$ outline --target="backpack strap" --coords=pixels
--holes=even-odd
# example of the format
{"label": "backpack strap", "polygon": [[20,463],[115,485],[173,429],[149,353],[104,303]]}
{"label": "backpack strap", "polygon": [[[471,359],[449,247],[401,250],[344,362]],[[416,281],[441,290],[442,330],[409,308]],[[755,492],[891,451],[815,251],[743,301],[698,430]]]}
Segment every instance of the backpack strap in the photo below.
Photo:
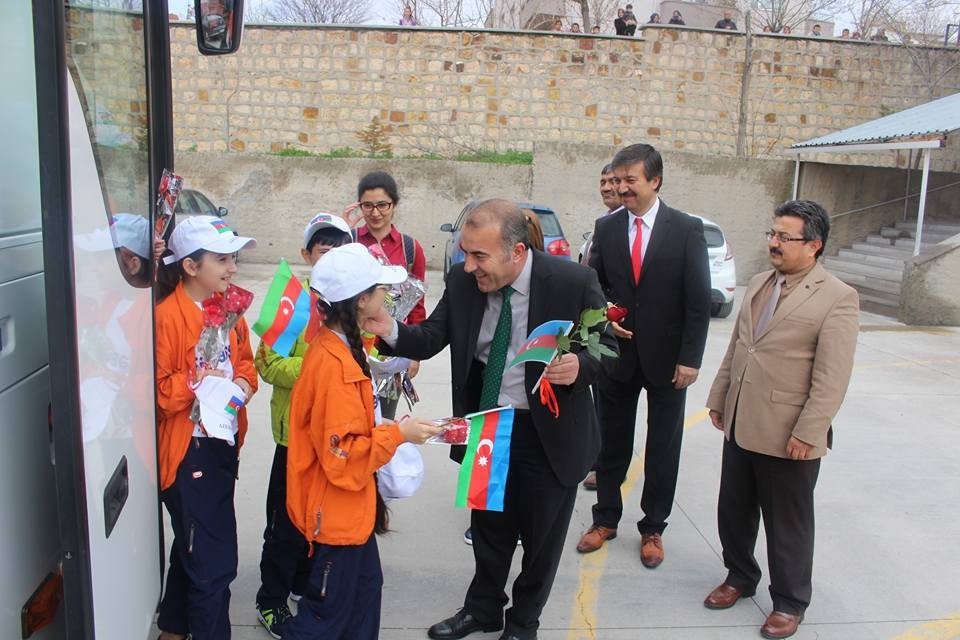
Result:
{"label": "backpack strap", "polygon": [[412,274],[412,271],[415,258],[416,241],[410,236],[406,234],[401,234],[401,242],[404,253],[405,260],[408,273]]}

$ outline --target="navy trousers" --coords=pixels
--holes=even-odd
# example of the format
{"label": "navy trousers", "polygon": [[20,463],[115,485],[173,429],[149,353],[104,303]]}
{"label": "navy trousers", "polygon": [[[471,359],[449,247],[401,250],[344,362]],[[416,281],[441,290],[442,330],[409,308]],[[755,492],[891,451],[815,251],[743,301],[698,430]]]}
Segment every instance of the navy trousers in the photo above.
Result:
{"label": "navy trousers", "polygon": [[191,634],[194,640],[229,640],[231,633],[229,617],[230,585],[237,575],[238,553],[234,492],[238,465],[237,447],[215,438],[193,438],[184,459],[179,466],[174,484],[162,493],[161,497],[170,515],[174,536],[164,594],[159,608],[158,627],[163,631],[181,635]]}
{"label": "navy trousers", "polygon": [[314,546],[314,562],[307,587],[299,604],[297,615],[286,624],[282,633],[284,640],[376,640],[379,632],[383,578],[375,535],[371,534],[365,545],[339,546],[320,544]]}
{"label": "navy trousers", "polygon": [[287,447],[277,444],[268,486],[266,506],[266,525],[263,536],[264,540],[260,564],[261,586],[256,596],[256,604],[262,608],[271,609],[285,605],[291,592],[302,595],[309,578],[312,560],[308,555],[309,547],[302,534],[290,521],[286,506],[286,493]]}

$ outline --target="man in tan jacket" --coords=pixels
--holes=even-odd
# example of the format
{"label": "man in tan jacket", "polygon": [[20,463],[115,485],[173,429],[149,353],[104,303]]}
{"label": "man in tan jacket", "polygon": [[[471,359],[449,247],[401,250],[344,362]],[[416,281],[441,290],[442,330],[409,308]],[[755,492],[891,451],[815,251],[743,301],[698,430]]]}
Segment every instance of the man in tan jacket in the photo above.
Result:
{"label": "man in tan jacket", "polygon": [[708,595],[703,604],[710,609],[725,609],[755,592],[762,573],[753,553],[762,512],[766,535],[773,610],[760,630],[765,638],[785,638],[794,634],[810,601],[814,537],[814,491],[821,459],[833,442],[831,422],[841,405],[851,374],[858,331],[859,300],[856,291],[827,272],[818,262],[829,233],[829,216],[819,204],[801,200],[787,202],[776,208],[772,228],[767,233],[772,270],[757,275],[749,283],[724,360],[711,389],[707,403],[713,425],[725,434],[718,508],[718,526],[728,578]]}

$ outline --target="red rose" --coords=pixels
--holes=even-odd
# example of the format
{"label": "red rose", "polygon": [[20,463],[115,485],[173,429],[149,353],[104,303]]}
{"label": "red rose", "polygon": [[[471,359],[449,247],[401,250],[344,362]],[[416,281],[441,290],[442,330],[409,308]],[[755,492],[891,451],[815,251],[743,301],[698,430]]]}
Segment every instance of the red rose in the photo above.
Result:
{"label": "red rose", "polygon": [[253,300],[253,293],[235,285],[231,284],[228,287],[224,295],[225,308],[228,313],[240,315],[250,306]]}
{"label": "red rose", "polygon": [[204,327],[220,327],[226,320],[226,310],[222,298],[217,295],[207,299],[202,302],[203,321]]}
{"label": "red rose", "polygon": [[606,314],[607,319],[612,322],[621,323],[626,317],[628,313],[627,309],[614,304],[613,306],[608,307]]}

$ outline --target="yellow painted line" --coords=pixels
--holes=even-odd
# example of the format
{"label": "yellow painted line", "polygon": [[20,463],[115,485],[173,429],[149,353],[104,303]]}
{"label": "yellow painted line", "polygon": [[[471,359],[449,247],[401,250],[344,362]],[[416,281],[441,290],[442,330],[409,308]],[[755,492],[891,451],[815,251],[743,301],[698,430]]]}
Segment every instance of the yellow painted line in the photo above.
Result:
{"label": "yellow painted line", "polygon": [[[577,590],[570,617],[570,629],[567,635],[567,640],[597,640],[596,626],[597,620],[596,606],[598,601],[600,580],[605,570],[608,554],[606,543],[600,550],[591,553],[581,555]],[[627,503],[643,472],[643,452],[633,458],[621,490],[624,504]],[[708,417],[709,409],[702,410],[686,418],[684,422],[684,430],[700,423]]]}
{"label": "yellow painted line", "polygon": [[948,619],[938,620],[925,623],[896,636],[890,640],[951,640],[960,638],[960,613],[956,613],[951,615]]}
{"label": "yellow painted line", "polygon": [[947,336],[956,335],[956,331],[947,327],[925,326],[893,325],[860,325],[860,332],[883,332],[906,333],[923,333],[931,335]]}

